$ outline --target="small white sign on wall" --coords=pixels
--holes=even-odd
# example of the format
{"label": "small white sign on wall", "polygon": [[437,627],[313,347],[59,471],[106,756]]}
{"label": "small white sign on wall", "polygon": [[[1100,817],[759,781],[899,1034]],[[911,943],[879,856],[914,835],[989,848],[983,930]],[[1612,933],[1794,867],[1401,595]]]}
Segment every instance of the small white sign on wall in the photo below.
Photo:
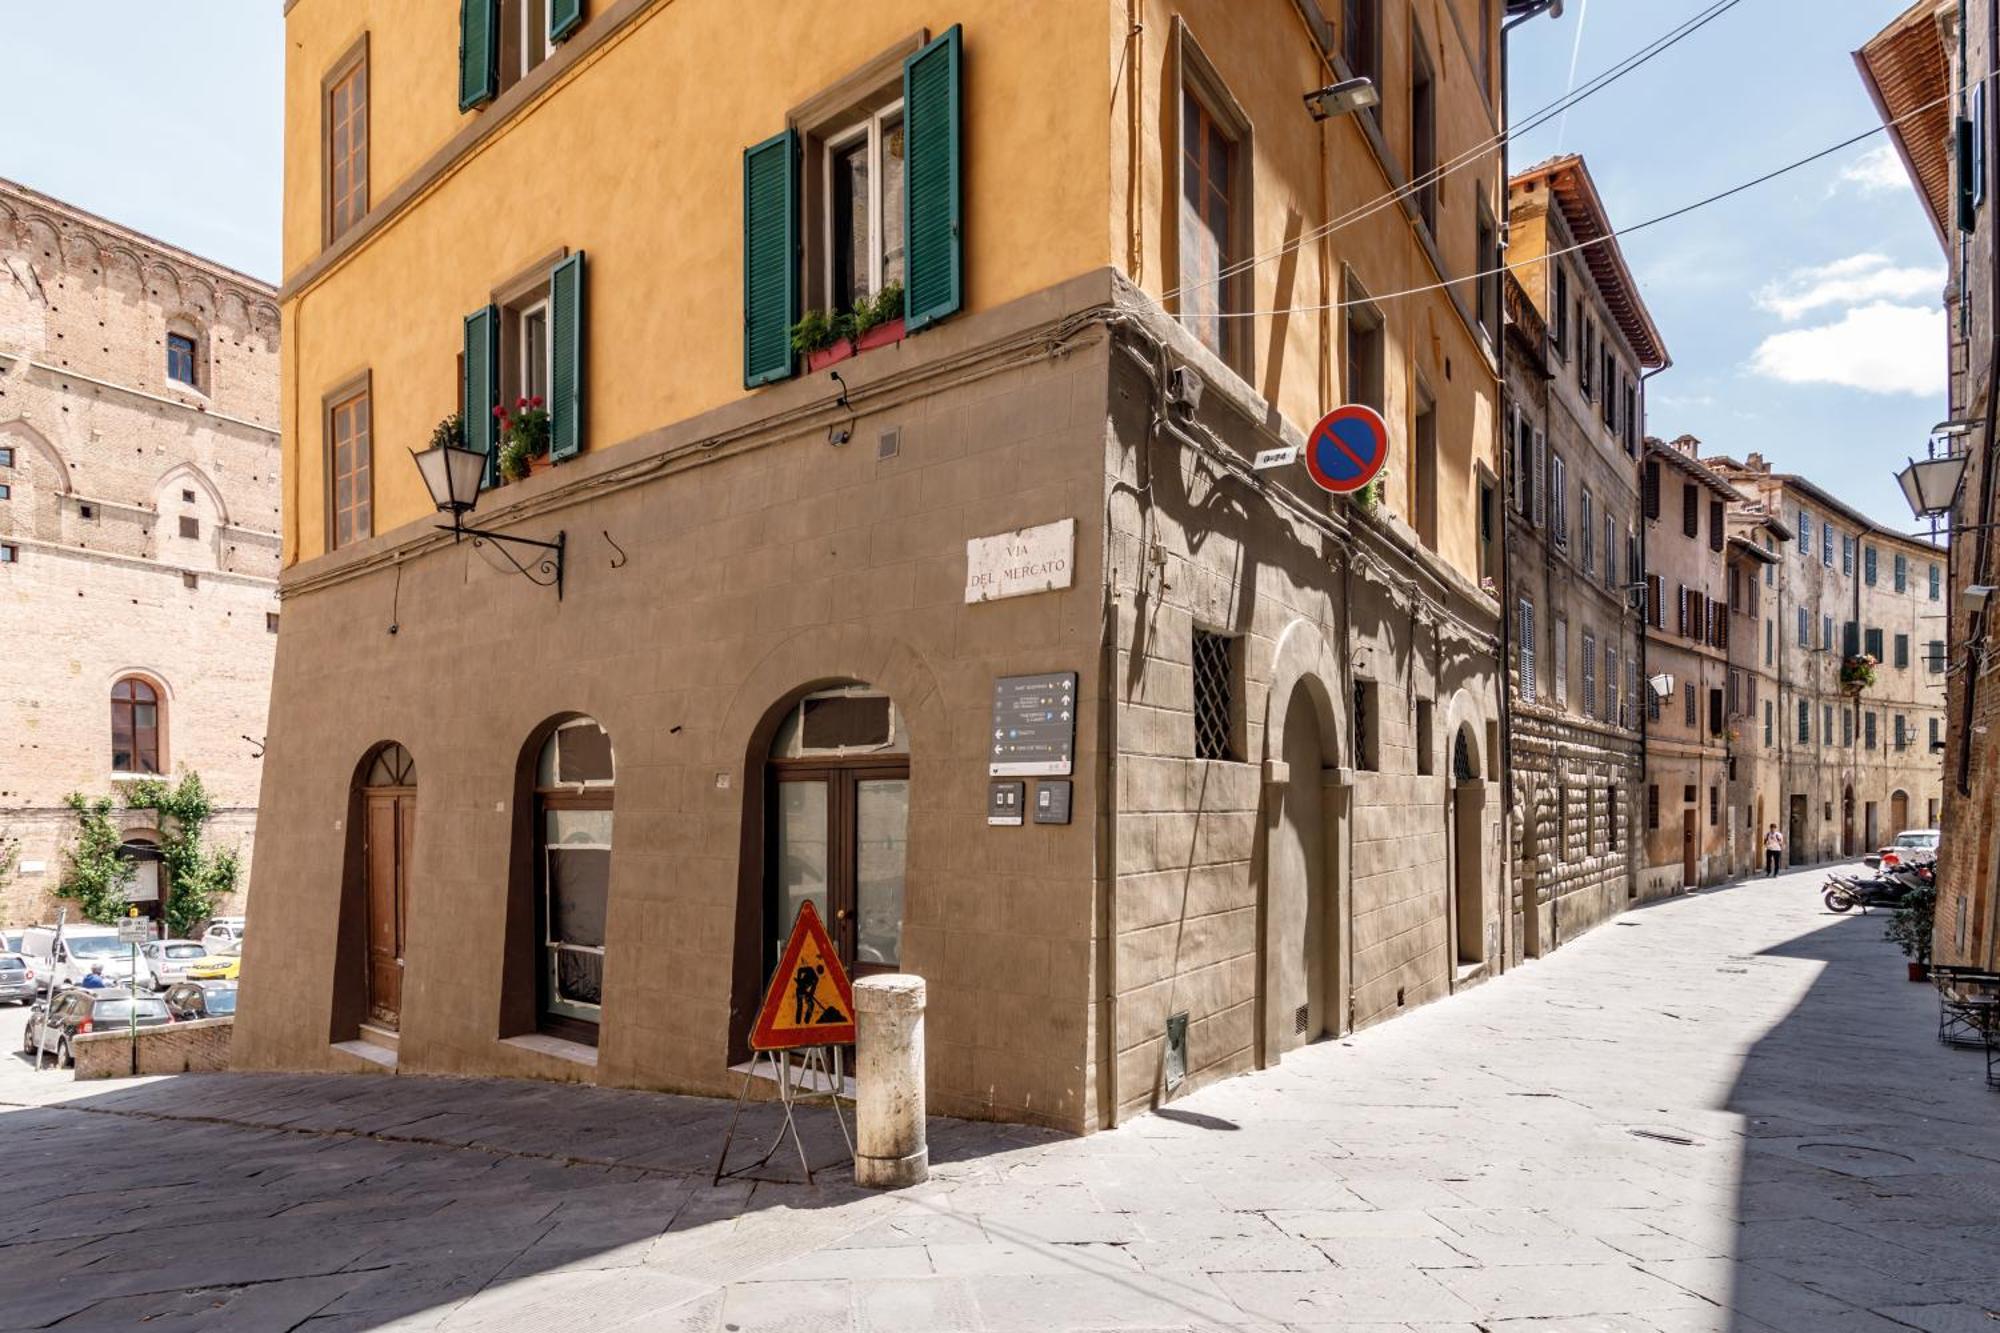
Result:
{"label": "small white sign on wall", "polygon": [[969,604],[1068,588],[1072,585],[1074,570],[1075,520],[1071,518],[1003,534],[967,540],[967,575],[964,601]]}

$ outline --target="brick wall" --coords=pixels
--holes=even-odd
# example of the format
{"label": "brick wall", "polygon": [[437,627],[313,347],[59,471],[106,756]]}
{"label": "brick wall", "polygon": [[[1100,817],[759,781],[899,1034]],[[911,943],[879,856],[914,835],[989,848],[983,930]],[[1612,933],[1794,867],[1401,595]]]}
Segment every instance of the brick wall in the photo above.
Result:
{"label": "brick wall", "polygon": [[[138,1030],[138,1075],[161,1075],[194,1072],[213,1072],[229,1069],[234,1028],[233,1016],[180,1022]],[[128,1029],[96,1031],[77,1037],[72,1044],[75,1062],[75,1078],[79,1081],[131,1076],[132,1070],[132,1038]]]}

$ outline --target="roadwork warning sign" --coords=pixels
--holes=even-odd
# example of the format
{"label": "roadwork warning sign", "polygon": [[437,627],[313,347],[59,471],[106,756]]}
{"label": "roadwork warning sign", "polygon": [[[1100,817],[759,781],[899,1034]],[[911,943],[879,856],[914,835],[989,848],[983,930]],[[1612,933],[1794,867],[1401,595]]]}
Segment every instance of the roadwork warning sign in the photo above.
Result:
{"label": "roadwork warning sign", "polygon": [[810,899],[801,906],[779,964],[772,977],[749,1039],[754,1050],[771,1051],[823,1045],[848,1045],[856,1039],[851,985]]}

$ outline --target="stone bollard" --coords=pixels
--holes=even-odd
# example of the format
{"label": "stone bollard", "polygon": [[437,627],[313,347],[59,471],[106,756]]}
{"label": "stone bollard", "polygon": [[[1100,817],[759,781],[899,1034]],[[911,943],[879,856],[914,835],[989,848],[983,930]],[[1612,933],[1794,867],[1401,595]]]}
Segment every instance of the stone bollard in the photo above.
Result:
{"label": "stone bollard", "polygon": [[929,1177],[925,1114],[924,979],[911,975],[896,974],[863,978],[852,985],[857,1022],[855,1183],[865,1188],[894,1189],[921,1183]]}

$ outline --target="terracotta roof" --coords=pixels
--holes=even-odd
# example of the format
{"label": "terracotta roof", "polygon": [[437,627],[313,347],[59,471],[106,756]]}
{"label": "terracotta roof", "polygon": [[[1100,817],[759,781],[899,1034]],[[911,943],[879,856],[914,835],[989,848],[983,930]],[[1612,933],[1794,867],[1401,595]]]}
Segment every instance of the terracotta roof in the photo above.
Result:
{"label": "terracotta roof", "polygon": [[1744,551],[1762,563],[1775,564],[1780,562],[1780,557],[1774,552],[1768,551],[1760,545],[1741,535],[1730,535],[1727,539],[1728,546]]}
{"label": "terracotta roof", "polygon": [[1948,249],[1953,213],[1951,193],[1953,108],[1945,98],[1952,88],[1948,55],[1939,24],[1939,14],[1949,10],[1937,0],[1918,0],[1859,50],[1853,58],[1884,123],[1909,115],[1887,131],[1917,190],[1941,244]]}
{"label": "terracotta roof", "polygon": [[1643,367],[1656,368],[1669,364],[1670,357],[1614,236],[1614,229],[1581,155],[1569,154],[1544,161],[1511,177],[1510,187],[1545,182],[1577,243],[1586,247],[1577,252],[1590,271],[1600,294]]}
{"label": "terracotta roof", "polygon": [[1692,479],[1714,491],[1725,501],[1743,501],[1747,498],[1719,473],[1658,439],[1649,437],[1646,442],[1646,457],[1662,459]]}

